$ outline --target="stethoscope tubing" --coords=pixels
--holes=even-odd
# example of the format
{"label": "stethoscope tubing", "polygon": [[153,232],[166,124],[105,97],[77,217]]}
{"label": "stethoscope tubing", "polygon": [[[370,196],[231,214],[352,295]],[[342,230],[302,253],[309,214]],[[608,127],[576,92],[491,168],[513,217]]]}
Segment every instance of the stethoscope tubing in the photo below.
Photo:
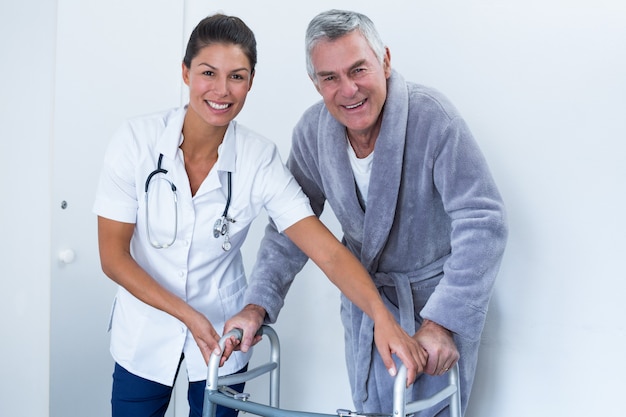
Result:
{"label": "stethoscope tubing", "polygon": [[[151,239],[150,231],[148,194],[149,185],[153,177],[158,174],[167,174],[168,170],[162,168],[162,164],[163,154],[160,152],[157,164],[157,168],[148,175],[145,184],[145,200],[146,222],[146,234],[149,241],[152,246],[157,249],[161,249],[169,247],[176,241],[177,236],[178,216],[177,193],[177,189],[174,183],[165,179],[170,185],[173,194],[175,217],[174,234],[172,240],[168,243],[162,244],[155,240]],[[236,221],[228,217],[228,211],[231,203],[232,191],[232,171],[227,171],[227,198],[225,207],[223,212],[221,218],[217,220],[214,226],[214,237],[225,236],[225,240],[222,247],[225,252],[231,249],[230,241],[228,231],[228,222],[234,223]]]}
{"label": "stethoscope tubing", "polygon": [[[147,195],[149,184],[152,178],[156,175],[160,173],[167,174],[168,170],[163,169],[161,166],[163,157],[163,153],[160,153],[157,164],[157,169],[156,169],[149,174],[146,180],[145,185],[145,191],[146,195]],[[173,192],[177,191],[176,185],[171,182],[170,181],[171,188]]]}

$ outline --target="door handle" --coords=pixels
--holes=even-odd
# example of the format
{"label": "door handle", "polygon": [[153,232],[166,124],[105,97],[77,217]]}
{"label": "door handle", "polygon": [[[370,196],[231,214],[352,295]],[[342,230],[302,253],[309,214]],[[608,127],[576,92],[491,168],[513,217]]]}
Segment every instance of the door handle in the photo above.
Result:
{"label": "door handle", "polygon": [[59,260],[65,264],[69,264],[73,262],[75,258],[75,252],[71,249],[64,249],[59,252],[58,256]]}

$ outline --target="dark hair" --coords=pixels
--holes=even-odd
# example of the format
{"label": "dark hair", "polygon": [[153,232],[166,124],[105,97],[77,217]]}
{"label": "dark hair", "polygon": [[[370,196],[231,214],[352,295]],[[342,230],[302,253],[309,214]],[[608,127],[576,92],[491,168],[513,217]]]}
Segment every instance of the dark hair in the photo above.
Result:
{"label": "dark hair", "polygon": [[220,14],[216,14],[207,17],[200,21],[191,34],[187,46],[185,55],[183,61],[186,67],[190,68],[191,62],[204,47],[217,43],[230,44],[240,46],[249,61],[253,73],[257,62],[257,57],[256,42],[254,34],[251,30],[242,20],[237,17]]}

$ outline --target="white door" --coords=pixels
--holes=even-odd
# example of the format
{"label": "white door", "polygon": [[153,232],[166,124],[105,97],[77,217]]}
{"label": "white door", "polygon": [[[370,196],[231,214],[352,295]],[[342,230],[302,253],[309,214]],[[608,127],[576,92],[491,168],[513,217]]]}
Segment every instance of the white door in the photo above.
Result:
{"label": "white door", "polygon": [[96,219],[91,210],[104,151],[111,135],[125,118],[180,105],[181,92],[181,64],[183,51],[183,18],[184,2],[177,0],[110,0],[104,1],[58,0],[58,23],[54,128],[52,187],[52,239],[50,417],[110,416],[110,394],[113,363],[108,350],[108,318],[115,285],[101,273],[97,249]]}

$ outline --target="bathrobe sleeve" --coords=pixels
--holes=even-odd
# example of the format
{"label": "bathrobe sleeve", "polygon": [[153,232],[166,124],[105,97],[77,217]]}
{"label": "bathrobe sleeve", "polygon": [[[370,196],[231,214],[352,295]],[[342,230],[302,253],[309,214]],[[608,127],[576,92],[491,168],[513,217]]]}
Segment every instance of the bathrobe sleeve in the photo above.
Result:
{"label": "bathrobe sleeve", "polygon": [[483,156],[465,122],[459,117],[455,116],[442,126],[441,139],[433,150],[432,163],[432,178],[435,189],[439,194],[450,223],[450,233],[449,238],[450,254],[443,266],[443,277],[421,312],[422,317],[430,319],[471,340],[478,340],[482,331],[489,301],[506,242],[507,230],[503,203]]}

